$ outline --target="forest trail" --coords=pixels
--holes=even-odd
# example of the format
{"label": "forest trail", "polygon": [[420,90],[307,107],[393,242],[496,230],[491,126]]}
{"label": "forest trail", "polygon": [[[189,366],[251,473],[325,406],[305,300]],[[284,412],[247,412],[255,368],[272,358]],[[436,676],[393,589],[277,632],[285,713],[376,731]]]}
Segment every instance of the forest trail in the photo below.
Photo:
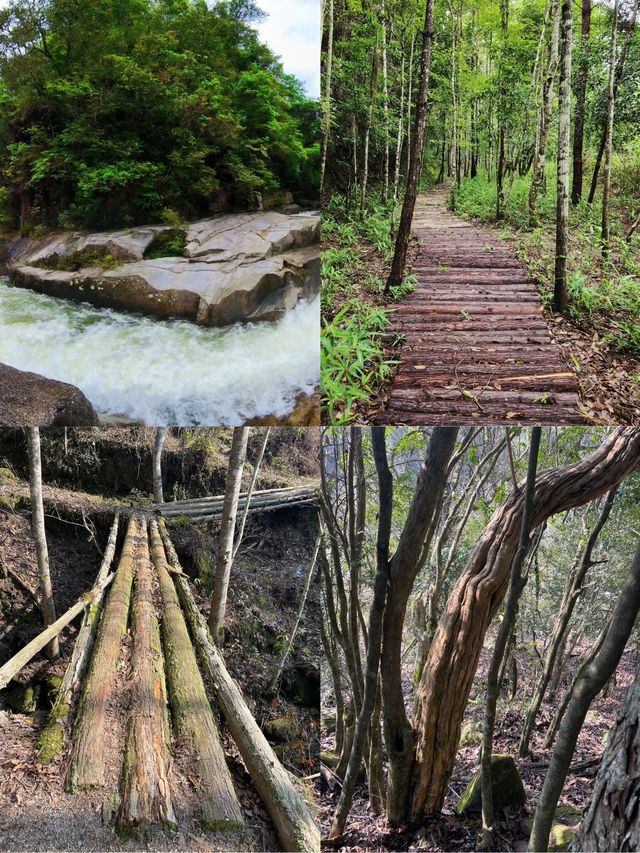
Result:
{"label": "forest trail", "polygon": [[578,386],[574,375],[565,365],[558,345],[553,341],[544,318],[538,290],[512,252],[487,229],[459,218],[446,208],[451,185],[443,183],[418,197],[412,231],[421,244],[413,268],[417,289],[397,307],[395,329],[405,337],[399,354],[400,364],[385,408],[373,421],[382,424],[436,425],[443,423],[534,423],[573,424],[585,423],[579,409]]}

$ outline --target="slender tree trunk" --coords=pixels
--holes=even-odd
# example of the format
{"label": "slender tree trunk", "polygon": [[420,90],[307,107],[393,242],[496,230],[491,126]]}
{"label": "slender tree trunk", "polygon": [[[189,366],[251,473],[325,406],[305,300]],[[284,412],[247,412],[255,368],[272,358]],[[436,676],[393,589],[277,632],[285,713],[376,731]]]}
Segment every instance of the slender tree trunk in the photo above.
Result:
{"label": "slender tree trunk", "polygon": [[608,81],[607,116],[605,150],[605,166],[604,170],[601,230],[602,251],[603,259],[607,259],[609,255],[609,242],[610,238],[609,227],[609,202],[611,187],[611,166],[613,150],[613,138],[615,103],[615,92],[614,81],[616,58],[619,0],[615,0],[613,12],[610,61]]}
{"label": "slender tree trunk", "polygon": [[251,504],[251,500],[259,471],[264,455],[270,434],[271,428],[267,427],[265,431],[258,455],[255,462],[250,482],[247,491],[245,505],[234,543],[232,559],[235,560],[239,548],[244,534],[244,531]]}
{"label": "slender tree trunk", "polygon": [[[44,620],[44,624],[48,627],[56,621],[56,612],[51,580],[44,518],[40,440],[40,435],[38,427],[29,427],[27,431],[29,465],[30,473],[30,485],[32,512],[32,529],[36,551],[41,599],[41,610]],[[51,661],[59,656],[59,647],[57,635],[51,639],[46,648],[46,655]]]}
{"label": "slender tree trunk", "polygon": [[334,21],[334,0],[328,0],[327,6],[328,10],[328,38],[324,81],[325,85],[323,109],[323,136],[322,153],[320,175],[320,194],[323,193],[324,187],[329,144],[330,140],[332,111],[331,106],[332,69],[333,61]]}
{"label": "slender tree trunk", "polygon": [[401,63],[401,84],[400,103],[398,115],[398,122],[394,179],[393,198],[392,231],[393,236],[395,224],[395,214],[397,201],[399,193],[403,134],[404,105],[405,87],[405,58],[403,53]]}
{"label": "slender tree trunk", "polygon": [[564,694],[562,700],[558,703],[553,717],[548,727],[543,743],[543,748],[548,750],[552,746],[554,739],[574,692],[575,688],[581,677],[598,653],[607,634],[610,624],[610,617],[609,617],[597,638],[593,643]]}
{"label": "slender tree trunk", "polygon": [[485,717],[483,731],[481,770],[482,828],[482,847],[487,850],[495,849],[494,842],[494,817],[491,766],[496,710],[499,688],[499,672],[504,653],[515,623],[519,600],[528,578],[522,576],[522,569],[530,544],[531,518],[541,434],[541,427],[534,427],[531,436],[527,477],[524,497],[519,544],[512,563],[509,590],[504,615],[500,624],[487,677]]}
{"label": "slender tree trunk", "polygon": [[371,65],[370,84],[369,103],[367,120],[367,124],[365,132],[363,158],[363,173],[361,195],[361,209],[365,210],[368,185],[370,136],[373,124],[374,110],[377,91],[378,67],[378,43],[376,34],[376,41],[373,49]]}
{"label": "slender tree trunk", "polygon": [[506,96],[504,76],[509,20],[509,0],[500,0],[502,43],[501,48],[499,73],[498,136],[498,158],[496,174],[497,189],[496,200],[496,218],[499,222],[504,216],[504,194],[505,154],[506,118]]}
{"label": "slender tree trunk", "polygon": [[413,80],[415,41],[416,37],[414,32],[412,34],[408,78],[407,116],[407,129],[406,133],[407,145],[406,172],[409,173],[411,157],[411,134],[412,114]]}
{"label": "slender tree trunk", "polygon": [[554,82],[558,68],[559,56],[560,28],[560,7],[559,0],[552,0],[551,10],[550,14],[552,23],[549,61],[542,87],[542,100],[539,113],[533,164],[532,180],[528,200],[529,216],[532,223],[536,221],[537,211],[537,200],[545,175],[546,151],[550,132],[554,92]]}
{"label": "slender tree trunk", "polygon": [[634,683],[629,688],[624,702],[618,714],[616,725],[612,730],[597,774],[588,812],[583,819],[573,849],[585,851],[640,850],[640,671],[638,669]]}
{"label": "slender tree trunk", "polygon": [[421,161],[424,144],[428,99],[431,59],[433,39],[434,0],[426,0],[421,67],[421,73],[416,122],[415,137],[412,143],[405,195],[395,248],[391,271],[385,287],[385,293],[389,294],[391,287],[402,285],[404,276],[408,249],[421,169]]}
{"label": "slender tree trunk", "polygon": [[572,56],[572,0],[562,0],[561,44],[558,147],[557,180],[557,210],[555,276],[553,308],[555,312],[564,313],[567,307],[567,266],[569,223],[569,174],[571,118],[571,78]]}
{"label": "slender tree trunk", "polygon": [[161,504],[164,502],[163,489],[162,472],[161,461],[163,448],[165,441],[167,432],[167,428],[158,428],[156,431],[153,454],[153,480],[154,500],[156,504]]}
{"label": "slender tree trunk", "polygon": [[[442,616],[418,686],[413,727],[417,734],[415,765],[412,771],[412,797],[411,814],[416,817],[426,812],[437,812],[441,809],[455,760],[462,720],[476,669],[484,635],[506,592],[511,564],[518,542],[523,506],[522,492],[514,492],[494,514],[472,552],[452,591]],[[543,472],[537,479],[531,525],[533,529],[551,516],[567,509],[583,505],[607,492],[640,465],[640,429],[618,429],[593,453],[576,464]],[[473,618],[461,618],[464,602],[474,600]],[[383,686],[383,698],[388,692]]]}
{"label": "slender tree trunk", "polygon": [[355,733],[342,790],[333,818],[329,837],[334,838],[342,834],[351,806],[359,772],[362,763],[366,741],[375,705],[382,640],[383,619],[389,578],[389,541],[391,530],[393,483],[387,460],[384,427],[372,427],[372,437],[374,458],[378,475],[379,493],[379,506],[376,548],[376,571],[372,601],[369,618],[367,653],[363,702],[357,719]]}
{"label": "slender tree trunk", "polygon": [[383,85],[383,104],[384,126],[384,171],[383,194],[383,202],[387,204],[389,193],[390,157],[389,134],[389,103],[388,80],[387,45],[387,34],[385,2],[382,0],[382,6],[381,10],[382,18],[382,63]]}
{"label": "slender tree trunk", "polygon": [[[617,95],[618,87],[623,78],[624,70],[626,61],[635,32],[636,21],[640,4],[640,0],[634,0],[629,23],[627,36],[623,45],[616,67],[614,82],[614,100]],[[606,141],[606,121],[602,128],[598,151],[594,167],[588,200],[591,205],[593,203],[597,189],[598,178],[603,156],[605,151]]]}
{"label": "slender tree trunk", "polygon": [[209,619],[209,627],[216,642],[221,643],[224,637],[224,624],[227,595],[233,558],[234,531],[243,470],[246,454],[249,427],[238,427],[234,429],[228,464],[223,511],[217,550],[215,575]]}
{"label": "slender tree trunk", "polygon": [[592,0],[582,0],[582,23],[580,63],[576,80],[575,93],[576,97],[573,148],[573,164],[572,203],[575,207],[580,201],[582,196],[584,163],[583,158],[583,151],[585,116],[585,108],[587,85],[589,74],[589,43],[591,24]]}
{"label": "slender tree trunk", "polygon": [[602,689],[615,670],[634,626],[637,614],[640,610],[640,547],[639,543],[631,567],[630,576],[622,589],[612,616],[611,624],[600,650],[592,662],[582,674],[577,684],[559,730],[558,736],[535,814],[529,845],[529,851],[547,851],[549,836],[557,805],[575,749],[579,734],[592,701]]}
{"label": "slender tree trunk", "polygon": [[556,658],[568,631],[568,627],[576,604],[582,592],[582,586],[587,572],[593,564],[592,556],[598,537],[609,517],[618,488],[614,488],[608,495],[598,518],[587,540],[578,564],[569,579],[556,619],[546,654],[542,672],[529,706],[519,745],[519,754],[522,758],[528,753],[530,739],[538,712],[541,705],[556,662]]}

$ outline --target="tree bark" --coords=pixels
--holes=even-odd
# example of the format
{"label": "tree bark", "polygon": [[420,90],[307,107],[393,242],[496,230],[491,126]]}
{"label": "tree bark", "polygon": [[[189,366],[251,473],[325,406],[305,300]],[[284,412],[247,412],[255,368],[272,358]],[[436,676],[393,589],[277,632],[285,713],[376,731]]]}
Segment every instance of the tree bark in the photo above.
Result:
{"label": "tree bark", "polygon": [[74,645],[74,649],[61,684],[59,692],[48,718],[47,722],[38,739],[39,750],[38,759],[42,764],[50,763],[63,747],[63,731],[65,723],[70,714],[75,690],[82,681],[88,666],[102,609],[102,603],[107,580],[115,552],[118,531],[119,517],[116,512],[94,588],[93,599],[86,611]]}
{"label": "tree bark", "polygon": [[[418,686],[414,724],[418,739],[413,777],[411,814],[415,816],[441,809],[454,763],[462,720],[485,633],[505,594],[512,560],[517,547],[523,508],[522,492],[514,492],[494,514],[477,543],[452,591],[439,625]],[[531,522],[532,529],[554,514],[586,503],[607,492],[640,465],[640,428],[618,429],[604,441],[597,450],[576,464],[543,472],[537,479]]]}
{"label": "tree bark", "polygon": [[554,82],[558,67],[559,57],[560,25],[560,9],[559,0],[552,0],[550,15],[552,24],[549,60],[542,88],[542,97],[533,163],[532,180],[528,200],[529,216],[532,223],[536,220],[538,195],[544,179],[547,147],[551,125],[554,90]]}
{"label": "tree bark", "polygon": [[504,615],[500,624],[487,676],[485,719],[483,729],[481,772],[482,832],[482,847],[487,850],[494,849],[494,816],[491,774],[491,761],[493,753],[493,741],[497,701],[499,689],[499,673],[505,650],[515,624],[519,600],[528,578],[522,576],[522,570],[530,544],[531,517],[541,434],[541,427],[533,427],[529,453],[527,478],[525,487],[519,543],[511,567],[509,590]]}
{"label": "tree bark", "polygon": [[225,495],[216,558],[215,577],[212,594],[209,624],[212,635],[220,644],[224,637],[224,624],[227,596],[233,557],[234,532],[249,430],[247,427],[238,427],[234,429],[229,458],[225,489]]}
{"label": "tree bark", "polygon": [[[27,432],[29,465],[30,473],[30,487],[32,510],[32,528],[37,558],[40,591],[41,595],[41,609],[45,626],[51,626],[56,620],[56,612],[51,581],[43,508],[40,436],[39,427],[28,427]],[[56,633],[47,645],[46,652],[47,657],[52,660],[59,656],[59,647]]]}
{"label": "tree bark", "polygon": [[598,770],[590,805],[579,830],[573,849],[583,851],[640,850],[640,669],[633,684],[629,688],[624,702],[619,712],[616,724],[612,730]]}
{"label": "tree bark", "polygon": [[567,268],[569,217],[569,181],[571,118],[571,79],[572,57],[572,0],[562,0],[561,47],[558,135],[556,248],[553,311],[564,314],[567,307]]}
{"label": "tree bark", "polygon": [[328,41],[326,55],[325,75],[324,79],[325,85],[323,111],[323,121],[324,125],[323,132],[322,154],[320,176],[320,194],[322,195],[324,187],[329,144],[331,132],[331,97],[332,75],[333,53],[334,29],[334,0],[328,0]]}
{"label": "tree bark", "polygon": [[243,816],[226,763],[217,727],[207,696],[187,627],[169,571],[164,548],[156,522],[150,524],[151,557],[158,575],[163,606],[162,635],[167,679],[173,722],[180,735],[193,750],[198,778],[197,792],[201,805],[202,823],[210,830],[238,827],[243,824]]}
{"label": "tree bark", "polygon": [[335,838],[342,834],[351,806],[375,704],[382,643],[383,621],[389,576],[389,542],[390,538],[393,494],[393,483],[387,460],[384,427],[372,427],[373,454],[378,477],[379,499],[378,526],[376,544],[376,569],[372,601],[369,616],[368,637],[363,699],[356,723],[355,733],[341,793],[332,821],[329,838]]}
{"label": "tree bark", "polygon": [[408,249],[421,169],[421,161],[425,135],[433,38],[434,0],[426,0],[421,67],[415,134],[410,150],[410,157],[405,194],[392,265],[391,271],[385,287],[385,294],[389,294],[391,287],[401,285],[404,277]]}
{"label": "tree bark", "polygon": [[581,54],[575,89],[576,98],[574,128],[573,155],[572,205],[576,205],[580,202],[582,195],[584,166],[583,157],[584,128],[585,124],[585,108],[587,85],[589,73],[589,54],[588,50],[591,26],[592,0],[582,0]]}
{"label": "tree bark", "polygon": [[535,814],[529,845],[529,851],[546,851],[556,808],[584,720],[592,702],[614,672],[624,651],[625,646],[633,630],[637,615],[640,610],[640,547],[639,543],[632,564],[629,578],[622,589],[614,610],[609,628],[599,652],[580,677],[560,727],[556,743]]}
{"label": "tree bark", "polygon": [[160,504],[164,503],[161,461],[163,447],[165,442],[167,432],[167,428],[157,428],[154,445],[153,456],[153,482],[154,500],[156,504]]}
{"label": "tree bark", "polygon": [[610,62],[608,80],[607,103],[607,116],[605,142],[605,165],[603,179],[603,190],[601,232],[602,251],[603,259],[607,260],[609,253],[609,242],[610,238],[609,223],[609,202],[611,187],[611,168],[613,149],[613,137],[615,106],[615,88],[614,83],[616,56],[619,0],[615,0],[614,4],[611,39]]}
{"label": "tree bark", "polygon": [[253,782],[273,821],[284,850],[305,853],[316,853],[320,845],[320,833],[295,782],[283,767],[248,709],[236,682],[229,675],[221,655],[212,640],[204,618],[198,609],[186,578],[182,573],[162,520],[160,528],[170,562],[174,569],[173,578],[197,648],[200,660],[211,681],[216,699]]}
{"label": "tree bark", "polygon": [[165,679],[159,627],[155,609],[152,573],[146,531],[146,522],[140,521],[141,540],[138,555],[132,606],[132,626],[133,648],[131,666],[132,704],[130,709],[123,769],[121,803],[117,819],[120,830],[145,832],[150,825],[176,824],[176,820],[172,805],[167,772],[170,740]]}
{"label": "tree bark", "polygon": [[247,519],[250,510],[252,497],[254,493],[254,489],[260,467],[266,448],[270,434],[271,428],[267,427],[264,433],[262,442],[255,463],[246,495],[244,508],[242,516],[234,542],[233,553],[233,559],[235,559],[243,537]]}
{"label": "tree bark", "polygon": [[135,558],[139,542],[140,533],[138,521],[132,517],[129,523],[115,579],[103,613],[88,673],[81,698],[73,736],[73,749],[67,781],[69,790],[74,791],[104,786],[106,782],[106,768],[104,751],[105,731],[108,724],[107,710],[115,689],[115,675],[121,650],[121,643],[127,631],[127,627]]}
{"label": "tree bark", "polygon": [[530,739],[538,712],[541,705],[556,662],[557,655],[566,637],[569,624],[576,604],[582,592],[582,585],[587,572],[592,565],[593,550],[600,534],[609,517],[618,488],[614,488],[609,493],[598,518],[586,542],[575,571],[572,572],[556,618],[546,654],[542,673],[532,696],[519,744],[519,755],[523,758],[528,752]]}
{"label": "tree bark", "polygon": [[434,530],[434,522],[441,507],[450,463],[458,433],[458,428],[439,427],[433,430],[426,455],[422,465],[407,518],[390,567],[390,582],[384,621],[384,653],[381,665],[384,734],[389,763],[387,802],[387,818],[392,825],[405,819],[410,792],[410,770],[413,759],[415,735],[407,716],[404,701],[401,670],[402,635],[408,601],[420,567],[420,556],[429,546]]}

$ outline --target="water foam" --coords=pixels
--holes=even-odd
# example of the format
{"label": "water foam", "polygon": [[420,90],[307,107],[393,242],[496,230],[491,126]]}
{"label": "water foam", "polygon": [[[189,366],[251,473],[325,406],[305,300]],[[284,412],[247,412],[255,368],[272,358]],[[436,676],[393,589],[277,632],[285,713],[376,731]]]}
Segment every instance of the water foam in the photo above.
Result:
{"label": "water foam", "polygon": [[253,418],[288,415],[299,393],[312,393],[319,382],[319,299],[299,305],[278,322],[215,329],[203,328],[182,320],[163,322],[137,315],[129,315],[62,300],[11,286],[6,279],[0,279],[0,362],[80,387],[100,414],[122,416],[153,425],[236,425]]}

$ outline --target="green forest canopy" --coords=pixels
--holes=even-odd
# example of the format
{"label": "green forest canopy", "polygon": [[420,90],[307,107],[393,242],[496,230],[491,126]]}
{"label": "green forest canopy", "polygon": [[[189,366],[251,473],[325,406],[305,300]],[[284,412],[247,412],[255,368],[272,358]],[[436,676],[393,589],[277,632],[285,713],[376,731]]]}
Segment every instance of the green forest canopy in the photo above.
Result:
{"label": "green forest canopy", "polygon": [[307,97],[299,80],[284,73],[281,64],[250,25],[263,16],[252,0],[231,0],[208,5],[202,0],[15,0],[0,12],[0,214],[4,228],[21,227],[24,234],[37,224],[53,227],[109,227],[200,216],[231,207],[246,208],[253,192],[291,191],[298,200],[314,200],[318,193],[319,143],[319,105]]}

